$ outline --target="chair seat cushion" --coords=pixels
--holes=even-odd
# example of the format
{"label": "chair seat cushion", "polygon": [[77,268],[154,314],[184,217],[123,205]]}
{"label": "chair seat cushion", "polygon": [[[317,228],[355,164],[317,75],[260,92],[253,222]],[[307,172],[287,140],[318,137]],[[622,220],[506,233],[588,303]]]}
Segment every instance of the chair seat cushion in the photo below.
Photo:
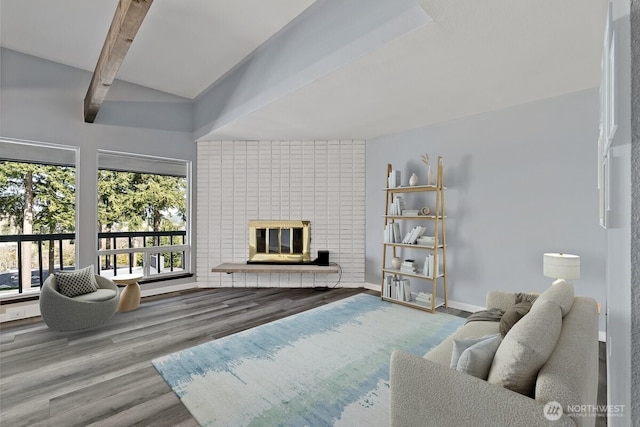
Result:
{"label": "chair seat cushion", "polygon": [[93,292],[80,295],[73,297],[73,300],[77,301],[92,302],[100,302],[109,300],[116,296],[117,292],[111,289],[99,289]]}

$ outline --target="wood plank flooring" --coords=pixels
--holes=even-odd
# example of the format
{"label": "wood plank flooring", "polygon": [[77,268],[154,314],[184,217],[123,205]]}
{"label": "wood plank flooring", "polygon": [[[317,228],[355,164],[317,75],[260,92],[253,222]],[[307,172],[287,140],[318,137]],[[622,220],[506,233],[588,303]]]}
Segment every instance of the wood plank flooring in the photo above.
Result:
{"label": "wood plank flooring", "polygon": [[[153,366],[150,360],[164,355],[363,292],[378,295],[363,289],[334,289],[324,292],[307,288],[297,289],[269,288],[222,288],[191,290],[145,298],[137,310],[117,314],[110,323],[90,330],[64,333],[51,331],[38,317],[0,325],[0,426],[194,426],[198,425]],[[442,308],[438,310],[463,317],[470,313]]]}
{"label": "wood plank flooring", "polygon": [[71,426],[75,425],[116,426],[193,426],[198,425],[152,365],[151,360],[158,357],[362,292],[364,289],[336,289],[324,292],[311,289],[222,289],[191,290],[168,295],[144,298],[139,309],[125,313],[118,313],[110,323],[90,330],[62,333],[50,330],[38,318],[2,325],[0,343],[0,426]]}

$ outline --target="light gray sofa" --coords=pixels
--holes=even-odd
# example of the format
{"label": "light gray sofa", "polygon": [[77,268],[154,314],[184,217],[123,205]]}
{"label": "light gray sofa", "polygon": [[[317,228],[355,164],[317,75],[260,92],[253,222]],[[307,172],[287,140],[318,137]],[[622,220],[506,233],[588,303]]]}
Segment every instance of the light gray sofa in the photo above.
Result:
{"label": "light gray sofa", "polygon": [[[536,328],[544,334],[553,334],[553,327],[546,327],[550,314],[540,315],[540,305],[550,309],[549,303],[545,304],[542,295],[548,294],[546,300],[553,298],[555,290],[543,293],[526,315],[507,333],[492,361],[488,381],[451,368],[450,364],[454,340],[491,335],[499,332],[499,322],[477,321],[467,323],[446,340],[422,357],[397,350],[391,355],[390,376],[390,425],[395,427],[440,426],[537,426],[541,425],[562,426],[594,426],[596,415],[578,409],[577,405],[596,405],[598,377],[598,310],[596,301],[588,297],[574,297],[571,285],[571,299],[556,303],[563,305],[557,341],[550,350],[550,355],[533,378],[535,390],[532,398],[491,382],[497,364],[510,356],[506,342],[510,334],[515,338],[520,330],[527,327],[525,318],[530,326],[536,324],[534,315],[539,317]],[[505,310],[516,303],[516,293],[492,291],[487,294],[487,309],[495,308]],[[549,408],[548,402],[558,402],[563,408],[561,418],[550,421],[561,414]],[[526,350],[525,358],[536,351]],[[567,301],[570,309],[566,311]]]}

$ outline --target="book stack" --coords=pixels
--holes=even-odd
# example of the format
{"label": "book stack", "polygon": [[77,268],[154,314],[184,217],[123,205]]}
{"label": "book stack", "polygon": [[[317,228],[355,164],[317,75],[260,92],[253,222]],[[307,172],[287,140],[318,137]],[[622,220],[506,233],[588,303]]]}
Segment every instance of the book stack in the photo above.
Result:
{"label": "book stack", "polygon": [[401,238],[400,229],[399,223],[390,223],[385,226],[384,235],[384,243],[399,243]]}
{"label": "book stack", "polygon": [[392,202],[389,207],[389,215],[395,216],[399,216],[403,214],[404,208],[404,202],[402,196],[396,195],[395,195]]}
{"label": "book stack", "polygon": [[416,240],[416,244],[424,246],[433,247],[435,244],[435,237],[433,236],[421,236]]}
{"label": "book stack", "polygon": [[385,286],[383,290],[383,296],[390,298],[396,299],[402,301],[410,301],[411,298],[410,283],[409,279],[400,279],[393,276],[389,275],[385,277]]}
{"label": "book stack", "polygon": [[401,186],[401,171],[396,170],[392,170],[388,178],[388,188],[396,188]]}
{"label": "book stack", "polygon": [[401,215],[406,216],[418,216],[419,212],[420,211],[416,210],[403,209],[401,213]]}
{"label": "book stack", "polygon": [[418,238],[422,236],[426,230],[426,226],[416,226],[406,234],[402,241],[402,243],[407,244],[415,244]]}
{"label": "book stack", "polygon": [[433,254],[429,254],[425,259],[423,270],[423,275],[424,275],[430,278],[433,278],[439,275],[439,270],[438,265],[434,265],[434,256]]}
{"label": "book stack", "polygon": [[429,306],[432,302],[432,296],[430,293],[420,292],[419,292],[415,298],[416,302],[420,302],[422,303],[429,304]]}
{"label": "book stack", "polygon": [[415,265],[415,263],[413,259],[407,259],[402,262],[400,269],[401,272],[409,273],[413,273],[413,274],[417,273],[417,269]]}

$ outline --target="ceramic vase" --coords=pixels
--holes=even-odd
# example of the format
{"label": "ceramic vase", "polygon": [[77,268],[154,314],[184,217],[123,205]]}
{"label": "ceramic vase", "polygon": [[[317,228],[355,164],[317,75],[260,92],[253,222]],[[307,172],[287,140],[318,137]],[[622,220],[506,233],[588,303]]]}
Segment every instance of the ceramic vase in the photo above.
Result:
{"label": "ceramic vase", "polygon": [[400,258],[396,257],[395,257],[391,260],[391,264],[394,269],[400,269],[401,263],[402,262]]}
{"label": "ceramic vase", "polygon": [[419,180],[418,176],[414,173],[413,173],[410,178],[409,181],[409,185],[412,186],[417,186],[419,182]]}

